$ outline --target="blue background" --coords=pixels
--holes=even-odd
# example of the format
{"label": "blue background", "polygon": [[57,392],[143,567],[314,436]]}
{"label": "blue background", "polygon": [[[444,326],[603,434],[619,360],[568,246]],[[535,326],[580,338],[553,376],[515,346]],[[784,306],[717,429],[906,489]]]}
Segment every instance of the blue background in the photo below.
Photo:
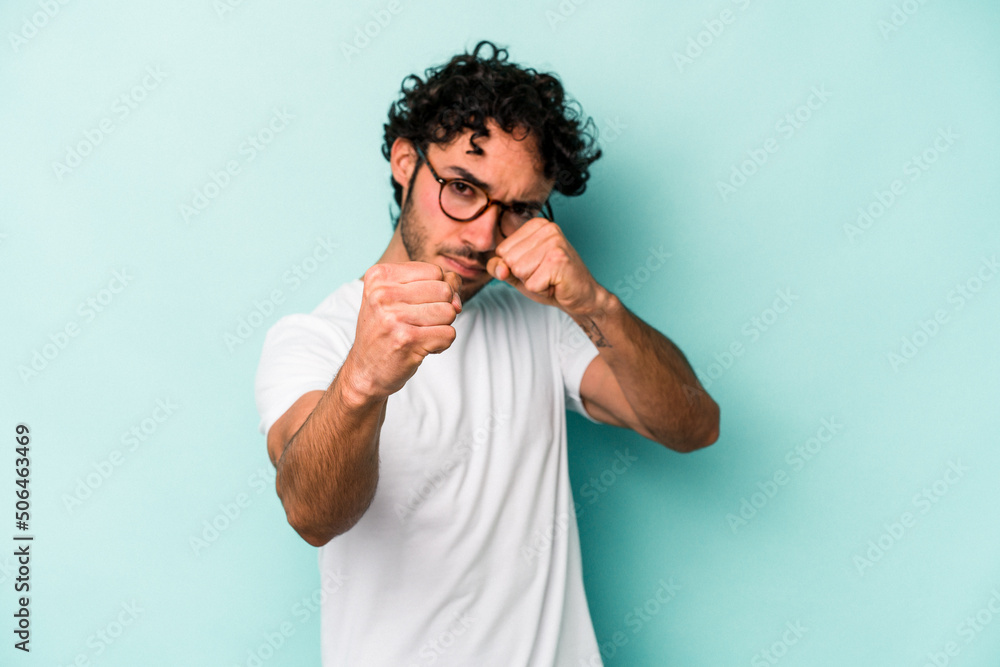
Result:
{"label": "blue background", "polygon": [[[1000,283],[995,263],[1000,245],[1000,4],[984,0],[924,1],[511,2],[507,3],[375,2],[23,2],[0,6],[0,244],[3,454],[0,458],[1,533],[13,535],[14,425],[32,428],[32,653],[12,649],[14,557],[0,556],[2,664],[203,665],[319,664],[316,552],[289,529],[276,496],[253,398],[253,379],[265,330],[284,313],[305,312],[378,259],[391,234],[389,168],[380,153],[382,123],[405,75],[439,63],[484,37],[508,46],[515,62],[556,73],[598,126],[604,151],[583,198],[555,201],[557,219],[596,277],[680,346],[722,410],[722,436],[713,447],[682,456],[629,432],[569,415],[571,464],[590,610],[608,665],[926,665],[997,665],[1000,656],[1000,537],[998,426]],[[264,639],[285,623],[293,632],[271,653]],[[132,622],[108,644],[99,639],[121,617]],[[611,465],[624,450],[639,460],[619,474]],[[655,601],[661,581],[677,587],[667,604]],[[671,256],[649,264],[652,248]],[[231,160],[240,171],[219,177]]]}

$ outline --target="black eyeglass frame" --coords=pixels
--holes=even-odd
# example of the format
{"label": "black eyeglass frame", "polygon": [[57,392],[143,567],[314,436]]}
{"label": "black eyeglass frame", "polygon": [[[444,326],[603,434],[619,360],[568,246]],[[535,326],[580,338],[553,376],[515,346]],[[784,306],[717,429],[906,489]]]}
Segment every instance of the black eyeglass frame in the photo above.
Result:
{"label": "black eyeglass frame", "polygon": [[[438,200],[442,212],[450,218],[460,222],[469,222],[481,216],[491,205],[495,204],[500,207],[501,212],[497,227],[501,237],[508,238],[502,228],[503,216],[505,212],[509,211],[514,215],[513,207],[503,202],[492,198],[481,187],[462,178],[456,178],[446,179],[441,177],[432,166],[423,150],[419,146],[415,146],[416,150],[422,161],[426,163],[436,181],[441,185]],[[459,218],[447,212],[444,207],[442,201],[444,189],[447,185],[456,181],[462,183],[483,193],[486,198],[486,202],[478,212],[468,218]],[[545,212],[545,216],[536,215],[532,217],[546,217],[549,221],[554,221],[554,215],[552,211],[550,201],[546,200],[540,213]]]}

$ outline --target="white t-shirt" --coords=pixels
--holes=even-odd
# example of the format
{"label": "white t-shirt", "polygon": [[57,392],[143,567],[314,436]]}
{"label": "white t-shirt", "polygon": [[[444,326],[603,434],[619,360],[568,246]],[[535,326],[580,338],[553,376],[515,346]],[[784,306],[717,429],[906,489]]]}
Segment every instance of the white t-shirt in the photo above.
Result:
{"label": "white t-shirt", "polygon": [[[506,284],[494,280],[466,304],[453,323],[457,339],[444,353],[428,355],[404,387],[388,398],[380,439],[378,486],[371,506],[356,525],[318,550],[321,585],[325,593],[321,606],[321,646],[323,667],[494,666],[592,667],[602,665],[583,586],[579,540],[567,464],[566,407],[589,418],[578,395],[582,375],[599,350],[563,311],[531,301]],[[267,333],[256,380],[256,398],[262,434],[306,391],[327,389],[353,343],[363,288],[361,279],[343,284],[311,313],[283,316]]]}

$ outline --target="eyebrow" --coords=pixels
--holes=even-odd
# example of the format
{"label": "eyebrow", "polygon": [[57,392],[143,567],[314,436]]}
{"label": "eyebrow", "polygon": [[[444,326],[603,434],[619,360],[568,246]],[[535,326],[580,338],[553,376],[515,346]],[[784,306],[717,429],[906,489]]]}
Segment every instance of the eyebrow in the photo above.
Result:
{"label": "eyebrow", "polygon": [[[459,166],[451,165],[444,168],[450,170],[461,178],[481,188],[489,195],[490,186],[480,180],[467,170]],[[540,209],[544,206],[544,202],[534,200],[528,201],[514,200],[510,202],[503,202],[513,205],[521,205]]]}

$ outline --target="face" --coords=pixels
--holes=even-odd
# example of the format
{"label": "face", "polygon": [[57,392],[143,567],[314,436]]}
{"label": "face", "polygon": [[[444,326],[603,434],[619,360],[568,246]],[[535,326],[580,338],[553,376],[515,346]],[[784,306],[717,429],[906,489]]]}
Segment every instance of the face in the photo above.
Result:
{"label": "face", "polygon": [[[393,158],[393,172],[398,182],[404,183],[403,203],[394,241],[400,243],[407,257],[397,257],[395,261],[415,260],[437,264],[447,271],[455,271],[462,279],[461,297],[465,303],[492,279],[485,267],[501,237],[498,228],[501,211],[494,204],[477,218],[467,222],[454,221],[442,211],[438,201],[440,186],[424,162],[417,171],[411,189],[409,185],[417,159],[415,150],[408,143],[400,149],[413,154],[402,158],[397,172],[397,159]],[[534,138],[504,132],[492,121],[488,121],[489,136],[477,138],[476,143],[483,151],[482,155],[469,154],[471,129],[448,144],[430,144],[426,152],[427,158],[443,179],[474,177],[485,184],[490,197],[508,204],[517,201],[546,201],[555,181],[544,177]]]}

